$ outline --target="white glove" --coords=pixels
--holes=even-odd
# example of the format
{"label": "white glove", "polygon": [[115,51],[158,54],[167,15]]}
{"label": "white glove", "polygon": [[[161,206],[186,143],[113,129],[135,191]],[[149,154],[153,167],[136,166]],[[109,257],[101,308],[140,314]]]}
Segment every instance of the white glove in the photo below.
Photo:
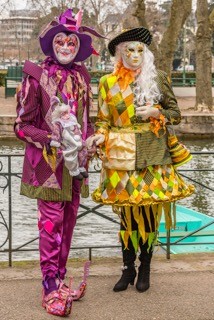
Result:
{"label": "white glove", "polygon": [[143,119],[141,120],[146,120],[150,117],[153,117],[157,119],[160,117],[160,112],[158,108],[152,106],[146,105],[147,106],[137,107],[136,110],[136,115],[141,117]]}
{"label": "white glove", "polygon": [[105,140],[105,135],[103,134],[96,134],[91,136],[86,140],[86,143],[87,149],[91,149],[94,143],[95,143],[97,147],[98,145],[103,143]]}
{"label": "white glove", "polygon": [[50,146],[58,148],[62,145],[57,141],[53,140],[52,140],[51,139]]}

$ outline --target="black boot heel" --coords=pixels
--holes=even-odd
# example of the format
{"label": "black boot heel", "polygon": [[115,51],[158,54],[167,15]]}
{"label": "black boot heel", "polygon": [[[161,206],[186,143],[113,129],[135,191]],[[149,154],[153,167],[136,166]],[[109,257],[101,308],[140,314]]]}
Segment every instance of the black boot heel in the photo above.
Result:
{"label": "black boot heel", "polygon": [[134,285],[134,281],[136,276],[136,273],[135,266],[133,265],[129,266],[124,266],[122,272],[123,272],[121,277],[117,283],[115,285],[113,289],[113,291],[117,292],[126,290],[129,284],[132,285]]}

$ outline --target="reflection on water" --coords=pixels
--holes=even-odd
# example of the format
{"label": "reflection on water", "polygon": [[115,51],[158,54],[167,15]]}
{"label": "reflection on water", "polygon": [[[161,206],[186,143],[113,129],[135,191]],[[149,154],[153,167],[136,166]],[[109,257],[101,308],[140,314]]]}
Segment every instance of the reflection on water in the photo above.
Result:
{"label": "reflection on water", "polygon": [[[36,200],[32,200],[19,195],[20,181],[20,177],[12,177],[12,216],[13,234],[12,243],[15,248],[35,238],[38,236],[37,225],[37,215]],[[102,218],[94,213],[90,213],[77,221],[73,239],[73,246],[104,245],[118,245],[118,224],[112,222]],[[204,188],[195,183],[196,190],[195,194],[190,197],[180,201],[178,203],[193,209],[200,211],[209,215],[214,215],[213,209],[214,205],[214,199],[213,192]],[[214,169],[213,155],[195,155],[190,163],[183,166],[182,169]],[[8,187],[4,191],[3,188],[8,182],[4,177],[0,177],[0,210],[8,224]],[[214,172],[180,172],[213,189]],[[210,140],[186,140],[185,144],[189,147],[191,151],[214,151],[214,142]],[[1,155],[6,154],[23,154],[23,145],[18,143],[10,142],[11,143],[1,142]],[[28,259],[38,259],[38,252],[22,252],[13,254],[13,260]],[[21,174],[23,157],[12,157],[12,172]],[[95,173],[90,173],[90,193],[98,185],[99,179],[99,174]],[[118,217],[113,213],[110,206],[99,207],[100,212],[118,221]],[[0,247],[7,237],[7,229],[2,225],[2,218],[0,215]],[[95,251],[95,255],[107,256],[112,254],[112,250],[103,249]],[[89,198],[80,200],[82,204],[91,208],[97,205]],[[83,256],[87,258],[88,251],[82,250],[72,251],[72,256]],[[0,160],[3,164],[3,168],[1,172],[7,172],[7,158],[1,158]],[[28,248],[38,249],[38,239],[34,242],[26,247]],[[6,254],[0,253],[0,260],[7,260]],[[79,215],[85,210],[80,208]],[[119,249],[113,252],[118,255]],[[94,162],[91,167],[93,171]],[[8,245],[3,248],[7,248]]]}

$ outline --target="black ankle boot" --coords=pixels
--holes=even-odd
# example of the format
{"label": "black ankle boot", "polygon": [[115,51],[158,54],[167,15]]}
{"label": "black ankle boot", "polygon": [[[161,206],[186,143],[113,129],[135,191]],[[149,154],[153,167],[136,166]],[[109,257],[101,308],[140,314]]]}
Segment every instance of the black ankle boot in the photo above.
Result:
{"label": "black ankle boot", "polygon": [[134,281],[136,276],[136,272],[134,264],[133,265],[125,266],[124,266],[122,271],[122,275],[120,279],[115,285],[113,289],[113,291],[117,292],[121,291],[126,290],[129,284],[132,285],[134,285]]}
{"label": "black ankle boot", "polygon": [[150,285],[150,264],[142,264],[142,262],[138,270],[138,277],[136,285],[136,289],[140,292],[144,292],[149,289]]}
{"label": "black ankle boot", "polygon": [[152,256],[152,250],[150,249],[149,253],[147,250],[147,244],[139,246],[141,247],[141,253],[139,259],[141,263],[138,269],[138,277],[136,285],[136,289],[140,292],[144,292],[149,289],[150,285],[150,267]]}
{"label": "black ankle boot", "polygon": [[150,286],[150,268],[153,251],[152,253],[152,246],[148,251],[148,241],[146,241],[143,245],[142,238],[141,238],[139,242],[140,251],[141,251],[139,258],[139,259],[141,263],[138,269],[138,277],[136,285],[136,289],[140,292],[144,292],[148,290]]}

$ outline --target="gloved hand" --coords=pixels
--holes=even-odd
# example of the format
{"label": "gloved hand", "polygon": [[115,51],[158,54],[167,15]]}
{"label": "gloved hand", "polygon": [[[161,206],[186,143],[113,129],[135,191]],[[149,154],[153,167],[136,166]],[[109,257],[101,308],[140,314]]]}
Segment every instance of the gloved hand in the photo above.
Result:
{"label": "gloved hand", "polygon": [[61,145],[59,142],[55,140],[51,140],[50,142],[50,146],[53,147],[59,148]]}
{"label": "gloved hand", "polygon": [[89,160],[96,154],[97,150],[97,148],[95,144],[93,144],[93,145],[89,150],[88,148],[87,156],[88,161]]}
{"label": "gloved hand", "polygon": [[105,141],[105,135],[103,134],[97,134],[90,136],[86,141],[86,143],[87,149],[91,149],[94,144],[97,146],[101,144]]}
{"label": "gloved hand", "polygon": [[141,117],[143,119],[141,120],[146,120],[150,117],[152,117],[158,119],[160,117],[160,113],[159,109],[150,105],[144,105],[146,106],[138,107],[136,109],[136,115]]}

